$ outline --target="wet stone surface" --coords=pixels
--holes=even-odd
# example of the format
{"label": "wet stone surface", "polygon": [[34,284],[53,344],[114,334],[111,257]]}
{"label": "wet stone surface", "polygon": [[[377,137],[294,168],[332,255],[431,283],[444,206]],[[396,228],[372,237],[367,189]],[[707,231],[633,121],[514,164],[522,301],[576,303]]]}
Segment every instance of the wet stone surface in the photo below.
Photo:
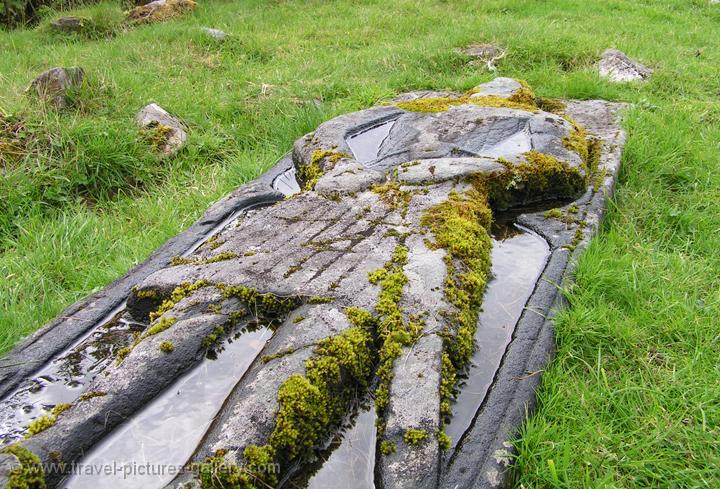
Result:
{"label": "wet stone surface", "polygon": [[[505,443],[519,422],[487,424],[486,415],[510,416],[527,403],[533,385],[504,371],[527,363],[539,335],[526,333],[526,300],[548,313],[554,297],[536,281],[543,270],[559,283],[570,252],[583,243],[599,219],[598,193],[611,187],[623,138],[615,120],[618,107],[600,102],[569,103],[568,115],[544,112],[536,107],[528,86],[510,79],[498,79],[464,94],[417,92],[399,96],[393,104],[336,117],[296,142],[292,151],[265,177],[237,191],[279,202],[250,212],[232,211],[183,255],[136,283],[122,315],[139,329],[123,339],[124,349],[106,348],[102,367],[88,376],[63,413],[52,413],[20,445],[46,462],[132,462],[195,467],[180,474],[135,478],[120,484],[97,476],[68,479],[69,487],[222,487],[222,483],[291,487],[294,480],[312,487],[344,486],[349,472],[356,487],[419,488],[488,485],[486,474],[498,472],[491,454]],[[538,206],[517,219],[536,233],[500,233],[489,226],[492,212],[532,204]],[[544,217],[556,199],[577,200],[572,213],[566,206]],[[466,470],[464,455],[472,453],[487,471]],[[219,460],[231,470],[224,473],[201,470]],[[47,487],[58,487],[63,475],[47,473]],[[357,408],[359,399],[375,398],[374,409]],[[599,144],[587,144],[593,136],[603,138]],[[84,365],[78,375],[92,371]]]}

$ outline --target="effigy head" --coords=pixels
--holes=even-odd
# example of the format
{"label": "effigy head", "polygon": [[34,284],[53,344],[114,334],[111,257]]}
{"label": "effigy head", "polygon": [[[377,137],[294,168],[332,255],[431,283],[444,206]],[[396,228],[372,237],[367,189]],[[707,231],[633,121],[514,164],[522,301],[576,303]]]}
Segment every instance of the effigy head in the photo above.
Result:
{"label": "effigy head", "polygon": [[[551,197],[569,197],[583,189],[581,182],[588,172],[588,152],[586,136],[582,128],[567,117],[543,110],[537,105],[535,96],[526,84],[509,78],[498,78],[462,94],[442,92],[414,92],[398,96],[391,105],[373,108],[337,117],[319,126],[316,131],[297,141],[292,152],[300,186],[305,190],[313,189],[322,194],[343,194],[359,192],[382,182],[393,172],[400,184],[411,185],[431,184],[478,174],[498,175],[525,168],[551,165],[563,170],[576,181],[571,187],[552,189],[559,195],[546,195],[542,189],[535,189],[536,194],[516,197],[523,203]],[[509,180],[506,184],[517,185],[517,181]],[[510,202],[497,202],[501,208]]]}

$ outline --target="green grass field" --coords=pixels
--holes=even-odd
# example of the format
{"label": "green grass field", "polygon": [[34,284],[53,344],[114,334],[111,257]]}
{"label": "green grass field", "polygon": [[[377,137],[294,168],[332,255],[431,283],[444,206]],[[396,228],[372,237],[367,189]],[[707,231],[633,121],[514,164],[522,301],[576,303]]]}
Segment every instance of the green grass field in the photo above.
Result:
{"label": "green grass field", "polygon": [[[194,15],[90,39],[62,37],[44,28],[0,33],[0,111],[25,117],[28,137],[21,155],[3,163],[0,197],[0,352],[6,351],[69,304],[112,281],[198,217],[212,201],[267,169],[297,138],[335,115],[373,105],[403,91],[428,88],[465,90],[497,76],[453,51],[472,42],[499,42],[509,49],[496,74],[526,79],[541,96],[585,99],[598,98],[635,103],[624,121],[629,134],[617,193],[601,232],[579,263],[576,285],[567,291],[572,308],[562,313],[557,326],[558,355],[544,376],[538,413],[527,422],[517,443],[516,478],[517,487],[720,487],[720,97],[720,7],[703,0],[509,0],[284,1],[241,0],[201,2]],[[85,67],[88,83],[77,96],[77,108],[60,114],[38,110],[22,93],[34,76],[51,66]],[[152,100],[182,118],[190,128],[188,147],[173,160],[159,160],[134,126],[134,113]],[[599,79],[594,64],[606,47],[616,47],[656,69],[649,83],[615,86]],[[114,4],[90,8],[96,18],[111,25],[119,10]],[[202,25],[226,30],[233,38],[220,45],[199,31]]]}

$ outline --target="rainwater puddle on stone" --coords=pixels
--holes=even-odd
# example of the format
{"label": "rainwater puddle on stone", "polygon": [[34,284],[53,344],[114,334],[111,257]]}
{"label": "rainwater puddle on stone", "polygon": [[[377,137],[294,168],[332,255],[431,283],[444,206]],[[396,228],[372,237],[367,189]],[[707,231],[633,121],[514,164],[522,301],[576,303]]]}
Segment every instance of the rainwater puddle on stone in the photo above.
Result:
{"label": "rainwater puddle on stone", "polygon": [[7,397],[0,407],[0,447],[23,438],[26,427],[35,419],[50,412],[55,405],[62,403],[72,403],[80,396],[85,385],[107,366],[118,350],[130,343],[134,332],[143,330],[146,325],[129,321],[122,317],[124,310],[124,304],[103,319],[96,328],[92,330],[62,354],[37,372],[32,379],[23,383],[21,387]]}
{"label": "rainwater puddle on stone", "polygon": [[379,154],[382,145],[388,136],[396,120],[390,120],[377,125],[358,133],[354,134],[347,138],[347,143],[351,150],[356,160],[361,163],[368,163],[376,160]]}
{"label": "rainwater puddle on stone", "polygon": [[[206,359],[198,366],[187,373],[125,423],[117,428],[79,462],[79,467],[98,467],[102,470],[89,475],[84,470],[60,486],[71,489],[84,489],[111,488],[115,489],[160,488],[172,481],[192,455],[228,395],[253,362],[272,334],[272,329],[263,327],[253,331],[243,332],[227,342],[214,360]],[[110,466],[109,473],[104,472]]]}
{"label": "rainwater puddle on stone", "polygon": [[374,476],[376,444],[376,431],[375,422],[377,418],[374,403],[370,403],[370,405],[361,407],[351,427],[347,429],[340,440],[335,442],[337,446],[331,453],[320,469],[310,478],[307,484],[307,489],[326,489],[340,487],[347,489],[374,489]]}
{"label": "rainwater puddle on stone", "polygon": [[550,255],[549,245],[542,238],[531,232],[509,223],[500,221],[493,231],[492,268],[493,277],[487,287],[478,321],[478,328],[475,336],[477,344],[466,376],[459,385],[459,394],[452,407],[453,415],[445,430],[452,440],[454,447],[472,422],[487,393],[527,301],[531,295]]}
{"label": "rainwater puddle on stone", "polygon": [[301,191],[301,190],[296,178],[296,169],[292,167],[279,175],[272,181],[272,187],[286,196],[295,194]]}

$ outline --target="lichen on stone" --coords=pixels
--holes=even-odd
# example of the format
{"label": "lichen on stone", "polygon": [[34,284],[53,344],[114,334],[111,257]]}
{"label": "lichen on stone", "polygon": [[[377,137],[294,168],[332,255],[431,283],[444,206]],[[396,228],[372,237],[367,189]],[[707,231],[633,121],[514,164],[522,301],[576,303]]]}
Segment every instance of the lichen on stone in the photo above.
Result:
{"label": "lichen on stone", "polygon": [[387,205],[391,209],[399,209],[404,217],[407,212],[412,196],[412,195],[409,191],[401,189],[400,184],[394,180],[383,184],[371,186],[370,190],[378,195],[381,201]]}
{"label": "lichen on stone", "polygon": [[536,101],[536,96],[528,84],[523,80],[515,80],[522,86],[507,98],[494,95],[480,95],[477,88],[470,90],[461,96],[451,97],[430,97],[398,102],[394,105],[403,110],[415,112],[444,112],[455,106],[470,104],[486,107],[517,109],[532,112],[538,112],[538,107]]}
{"label": "lichen on stone", "polygon": [[171,309],[176,304],[193,292],[210,285],[210,283],[204,280],[199,280],[193,283],[189,282],[184,282],[177,287],[171,292],[170,297],[160,304],[160,306],[154,311],[150,313],[149,317],[151,321],[155,320]]}
{"label": "lichen on stone", "polygon": [[340,159],[352,157],[348,154],[331,150],[325,150],[317,149],[312,154],[310,162],[297,166],[297,178],[300,183],[303,190],[312,190],[320,178],[327,170],[332,169]]}

